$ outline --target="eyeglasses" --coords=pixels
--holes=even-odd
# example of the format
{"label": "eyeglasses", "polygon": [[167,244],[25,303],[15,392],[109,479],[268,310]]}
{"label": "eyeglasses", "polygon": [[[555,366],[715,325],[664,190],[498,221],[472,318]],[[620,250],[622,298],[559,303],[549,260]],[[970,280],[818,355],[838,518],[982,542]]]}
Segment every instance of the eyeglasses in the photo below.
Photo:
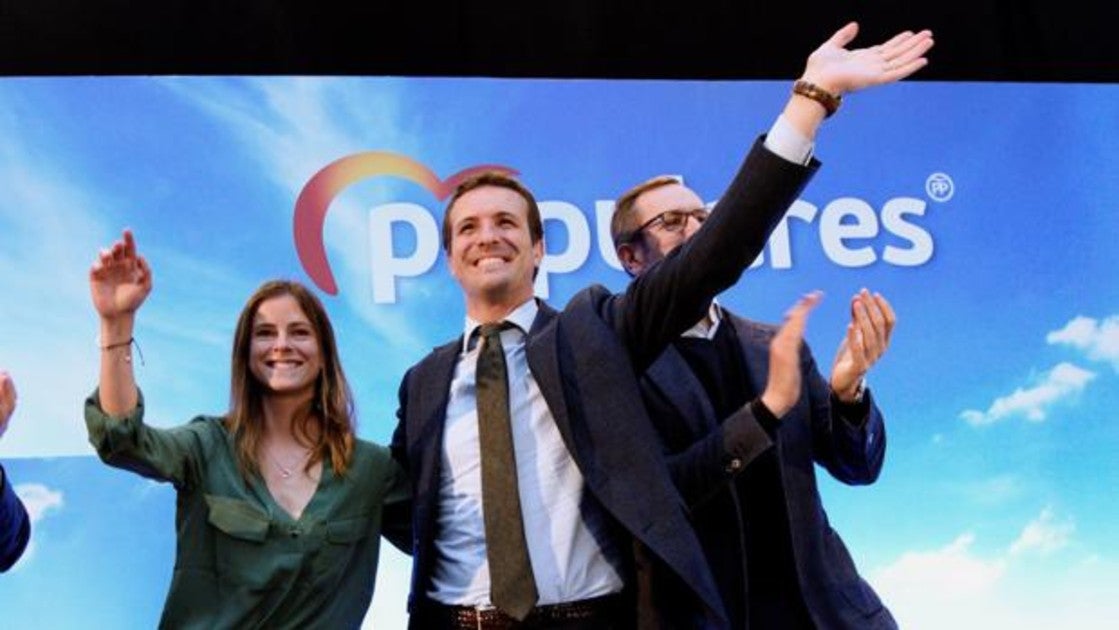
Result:
{"label": "eyeglasses", "polygon": [[626,237],[624,242],[632,242],[643,230],[658,224],[666,232],[675,233],[683,230],[689,218],[694,219],[697,224],[701,224],[709,217],[709,210],[703,207],[686,210],[669,210],[658,214],[630,232]]}

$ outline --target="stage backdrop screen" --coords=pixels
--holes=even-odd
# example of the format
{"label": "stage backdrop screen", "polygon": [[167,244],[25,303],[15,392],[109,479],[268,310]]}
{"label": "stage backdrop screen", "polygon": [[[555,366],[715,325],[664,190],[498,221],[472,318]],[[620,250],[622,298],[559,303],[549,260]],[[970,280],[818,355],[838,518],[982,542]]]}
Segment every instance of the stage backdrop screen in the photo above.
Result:
{"label": "stage backdrop screen", "polygon": [[[292,278],[312,286],[327,306],[357,400],[360,436],[386,444],[395,425],[396,393],[403,372],[433,347],[460,334],[465,310],[441,249],[439,229],[449,185],[457,175],[481,167],[513,170],[538,195],[545,220],[546,252],[536,293],[558,307],[590,282],[621,290],[626,284],[607,233],[614,198],[627,187],[654,174],[675,174],[713,203],[756,138],[769,128],[788,96],[790,83],[365,78],[87,78],[0,80],[0,368],[12,372],[20,404],[0,445],[0,460],[33,517],[34,537],[22,561],[0,579],[0,608],[5,628],[151,628],[158,621],[174,561],[174,489],[101,464],[87,441],[81,405],[97,382],[99,351],[86,274],[99,249],[130,227],[154,271],[154,290],[138,317],[138,377],[152,425],[169,426],[227,409],[231,338],[236,317],[248,295],[266,278]],[[824,165],[792,207],[751,269],[719,301],[744,316],[775,323],[801,294],[819,288],[826,296],[809,321],[807,339],[825,375],[846,325],[850,296],[864,286],[889,298],[900,318],[889,351],[868,378],[886,420],[888,448],[882,477],[870,487],[846,487],[817,470],[830,522],[846,541],[861,572],[906,628],[1102,628],[1119,619],[1119,417],[1119,156],[1119,85],[944,84],[911,82],[850,96],[819,132],[815,153]],[[386,543],[367,626],[402,629],[411,561]]]}

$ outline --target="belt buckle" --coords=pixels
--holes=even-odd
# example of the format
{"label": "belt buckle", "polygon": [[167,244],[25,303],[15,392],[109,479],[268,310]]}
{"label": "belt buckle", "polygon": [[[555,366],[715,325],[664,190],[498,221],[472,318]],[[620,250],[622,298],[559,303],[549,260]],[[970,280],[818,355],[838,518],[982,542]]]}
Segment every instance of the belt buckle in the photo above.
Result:
{"label": "belt buckle", "polygon": [[492,604],[476,604],[473,609],[475,620],[476,630],[484,630],[482,622],[483,613],[496,609],[496,607]]}

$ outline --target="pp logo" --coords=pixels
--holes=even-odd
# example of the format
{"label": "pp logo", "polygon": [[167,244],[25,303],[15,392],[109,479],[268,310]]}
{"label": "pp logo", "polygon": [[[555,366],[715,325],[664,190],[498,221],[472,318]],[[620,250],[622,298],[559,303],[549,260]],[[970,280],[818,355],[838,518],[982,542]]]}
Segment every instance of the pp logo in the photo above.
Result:
{"label": "pp logo", "polygon": [[937,172],[932,174],[927,178],[925,186],[926,192],[932,200],[943,203],[948,201],[953,197],[955,190],[954,183],[950,176],[945,173]]}
{"label": "pp logo", "polygon": [[[304,187],[296,202],[293,225],[295,246],[299,260],[310,278],[322,290],[331,295],[338,294],[338,288],[327,259],[323,234],[326,213],[332,201],[342,190],[360,180],[382,176],[403,178],[423,186],[439,201],[445,200],[463,180],[482,172],[493,171],[508,175],[518,174],[514,169],[498,165],[480,165],[463,170],[442,180],[426,166],[406,156],[389,152],[370,151],[346,156],[331,163],[315,174]],[[438,250],[437,245],[429,254],[432,260],[398,259],[387,256],[380,262],[394,268],[374,269],[374,294],[393,290],[392,278],[418,275],[429,269]],[[421,222],[425,230],[437,230],[428,213],[426,222]],[[439,243],[438,233],[423,235],[426,242]]]}

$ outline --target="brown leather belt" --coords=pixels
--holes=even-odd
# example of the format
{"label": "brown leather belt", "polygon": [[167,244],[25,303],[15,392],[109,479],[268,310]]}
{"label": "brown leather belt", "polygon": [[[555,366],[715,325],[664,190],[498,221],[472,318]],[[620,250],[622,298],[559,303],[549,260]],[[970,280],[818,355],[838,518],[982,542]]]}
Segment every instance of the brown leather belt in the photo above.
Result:
{"label": "brown leather belt", "polygon": [[442,627],[457,630],[498,630],[518,628],[548,627],[549,624],[583,620],[588,621],[599,619],[609,621],[616,619],[621,612],[622,598],[618,593],[594,598],[534,607],[524,621],[519,622],[499,609],[491,607],[485,608],[466,606],[445,605],[434,602],[424,602],[424,617],[428,619],[438,619],[437,624]]}

